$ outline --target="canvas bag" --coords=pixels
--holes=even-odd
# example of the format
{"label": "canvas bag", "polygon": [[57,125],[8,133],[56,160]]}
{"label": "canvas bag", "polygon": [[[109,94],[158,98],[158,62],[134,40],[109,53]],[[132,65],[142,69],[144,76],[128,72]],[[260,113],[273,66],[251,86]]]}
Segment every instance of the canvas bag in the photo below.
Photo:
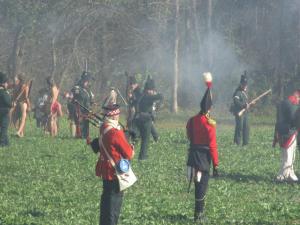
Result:
{"label": "canvas bag", "polygon": [[[105,153],[110,162],[114,168],[116,173],[117,178],[119,182],[119,187],[120,191],[122,191],[128,188],[134,184],[137,180],[137,178],[133,172],[130,164],[127,172],[121,172],[117,169],[117,165],[109,154],[104,145],[102,139],[102,137],[100,137],[99,140],[101,146],[102,146]],[[104,130],[103,135],[107,133],[113,127],[108,127],[108,128]]]}

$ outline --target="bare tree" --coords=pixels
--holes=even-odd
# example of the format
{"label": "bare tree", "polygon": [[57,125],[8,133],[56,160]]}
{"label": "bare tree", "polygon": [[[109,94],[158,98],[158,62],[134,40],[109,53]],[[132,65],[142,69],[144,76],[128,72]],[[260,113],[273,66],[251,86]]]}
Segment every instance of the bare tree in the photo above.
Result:
{"label": "bare tree", "polygon": [[178,98],[177,100],[178,94],[178,88],[179,70],[179,43],[180,39],[179,34],[179,20],[180,14],[179,16],[180,11],[179,0],[176,0],[175,22],[175,36],[174,55],[174,75],[173,80],[172,99],[172,109],[171,107],[172,112],[177,113],[178,111]]}

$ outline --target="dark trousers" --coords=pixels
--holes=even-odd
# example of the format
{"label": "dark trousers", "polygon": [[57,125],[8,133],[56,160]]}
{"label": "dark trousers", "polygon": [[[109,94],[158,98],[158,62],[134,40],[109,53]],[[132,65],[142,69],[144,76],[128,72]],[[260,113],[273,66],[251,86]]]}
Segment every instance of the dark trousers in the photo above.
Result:
{"label": "dark trousers", "polygon": [[101,196],[100,209],[100,225],[117,225],[121,209],[123,198],[123,192],[119,192],[119,185],[117,180],[112,181],[104,180],[103,181],[103,191]]}
{"label": "dark trousers", "polygon": [[205,201],[205,196],[207,191],[209,178],[209,172],[205,171],[207,172],[202,172],[202,176],[201,177],[200,182],[194,182],[195,184],[195,218],[199,213],[203,213]]}
{"label": "dark trousers", "polygon": [[[134,133],[134,136],[130,137],[131,139],[130,141],[135,142],[140,138],[140,134],[137,123],[138,123],[137,120],[138,119],[133,118],[135,119],[133,119],[128,123],[128,127],[129,131]],[[127,139],[129,140],[129,138]]]}
{"label": "dark trousers", "polygon": [[89,135],[89,120],[85,119],[83,119],[80,124],[81,134],[83,139],[86,139]]}
{"label": "dark trousers", "polygon": [[153,120],[149,120],[143,121],[137,120],[137,124],[139,131],[141,139],[141,146],[139,155],[138,159],[140,160],[144,160],[148,158],[147,151],[148,147],[151,133],[152,121]]}
{"label": "dark trousers", "polygon": [[154,126],[154,122],[152,122],[151,129],[151,134],[155,142],[159,141],[158,140],[158,136],[159,136],[157,131],[155,127]]}
{"label": "dark trousers", "polygon": [[8,134],[9,120],[9,115],[8,113],[0,112],[0,147],[8,146],[9,144]]}
{"label": "dark trousers", "polygon": [[235,115],[235,121],[236,123],[235,128],[234,143],[240,146],[241,140],[242,137],[243,145],[247,145],[249,140],[249,130],[248,117],[247,113],[245,113],[241,116]]}

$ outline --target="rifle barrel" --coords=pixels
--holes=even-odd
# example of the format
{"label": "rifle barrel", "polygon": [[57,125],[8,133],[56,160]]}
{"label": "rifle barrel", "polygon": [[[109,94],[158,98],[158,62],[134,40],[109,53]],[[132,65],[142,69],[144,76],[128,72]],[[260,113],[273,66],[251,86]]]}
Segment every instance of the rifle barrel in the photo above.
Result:
{"label": "rifle barrel", "polygon": [[[266,91],[251,101],[250,104],[253,104],[254,103],[263,97],[268,94],[273,90],[270,89]],[[247,109],[242,109],[239,113],[238,111],[238,116],[242,116],[242,115],[246,110]]]}

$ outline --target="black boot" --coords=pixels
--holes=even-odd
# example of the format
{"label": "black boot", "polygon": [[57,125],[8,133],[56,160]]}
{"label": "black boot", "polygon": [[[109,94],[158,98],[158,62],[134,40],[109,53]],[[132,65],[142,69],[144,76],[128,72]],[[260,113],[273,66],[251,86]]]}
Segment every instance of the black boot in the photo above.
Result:
{"label": "black boot", "polygon": [[204,198],[200,199],[196,199],[195,202],[194,220],[194,222],[202,224],[203,223],[202,219],[203,221],[204,213],[203,215],[204,207]]}
{"label": "black boot", "polygon": [[201,225],[205,223],[206,221],[207,223],[207,218],[205,216],[203,212],[195,212],[194,215],[194,221],[197,225]]}

